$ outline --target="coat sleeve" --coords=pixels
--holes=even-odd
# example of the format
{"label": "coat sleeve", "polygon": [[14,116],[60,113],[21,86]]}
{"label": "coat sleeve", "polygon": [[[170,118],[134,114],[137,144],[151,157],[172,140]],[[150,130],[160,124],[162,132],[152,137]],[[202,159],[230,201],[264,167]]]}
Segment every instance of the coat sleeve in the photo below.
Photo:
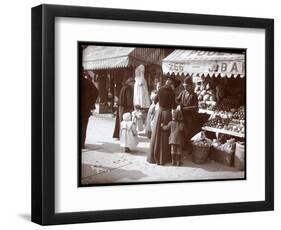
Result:
{"label": "coat sleeve", "polygon": [[182,123],[180,123],[179,129],[180,131],[184,131],[184,124]]}
{"label": "coat sleeve", "polygon": [[186,106],[183,107],[183,110],[186,111],[193,112],[197,112],[198,108],[198,101],[197,96],[193,94],[191,100],[190,99],[190,104]]}
{"label": "coat sleeve", "polygon": [[134,105],[133,107],[133,89],[130,87],[129,86],[126,90],[126,104],[125,102],[127,108],[133,109]]}
{"label": "coat sleeve", "polygon": [[171,105],[172,109],[176,109],[177,104],[176,103],[176,99],[175,94],[173,91],[171,97],[171,101],[172,107]]}
{"label": "coat sleeve", "polygon": [[165,130],[165,131],[170,129],[171,127],[171,122],[170,122],[166,125],[162,126],[162,129]]}
{"label": "coat sleeve", "polygon": [[181,104],[181,100],[182,96],[183,93],[181,91],[180,93],[176,98],[176,102],[179,104]]}

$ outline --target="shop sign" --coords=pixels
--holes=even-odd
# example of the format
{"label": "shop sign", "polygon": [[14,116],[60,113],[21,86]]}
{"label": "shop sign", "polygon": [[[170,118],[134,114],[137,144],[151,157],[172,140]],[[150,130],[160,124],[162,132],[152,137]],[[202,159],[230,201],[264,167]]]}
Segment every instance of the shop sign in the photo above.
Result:
{"label": "shop sign", "polygon": [[206,62],[205,61],[201,62],[179,63],[167,62],[163,62],[162,64],[163,72],[166,73],[184,74],[201,73],[208,74],[208,73],[212,74],[215,73],[236,74],[244,74],[245,70],[245,63],[242,61],[218,61],[220,62],[214,61],[210,62],[210,61]]}

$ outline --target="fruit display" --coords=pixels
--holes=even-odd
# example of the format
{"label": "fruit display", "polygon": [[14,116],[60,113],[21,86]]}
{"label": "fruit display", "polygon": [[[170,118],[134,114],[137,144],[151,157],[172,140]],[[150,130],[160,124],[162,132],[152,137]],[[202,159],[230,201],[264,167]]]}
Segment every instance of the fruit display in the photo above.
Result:
{"label": "fruit display", "polygon": [[[208,122],[205,125],[213,128],[224,129],[239,133],[244,133],[245,115],[245,107],[240,104],[241,101],[237,95],[232,93],[234,89],[226,95],[225,93],[221,93],[221,98],[217,97],[220,87],[222,92],[224,92],[224,86],[219,86],[217,82],[211,80],[207,80],[200,84],[202,85],[197,85],[194,90],[198,97],[198,101],[199,113],[205,113],[211,115]],[[236,124],[228,124],[231,120],[236,122]],[[221,119],[217,118],[220,117]]]}
{"label": "fruit display", "polygon": [[227,98],[223,98],[225,99],[222,99],[221,103],[216,107],[216,110],[223,111],[232,112],[230,111],[235,111],[235,108],[239,107],[238,106],[238,101],[234,99]]}
{"label": "fruit display", "polygon": [[223,128],[226,130],[228,130],[236,133],[243,134],[245,133],[245,126],[241,124],[230,123],[225,127]]}
{"label": "fruit display", "polygon": [[226,98],[222,99],[221,103],[218,104],[216,99],[215,90],[211,89],[207,90],[205,89],[201,89],[197,88],[195,92],[197,93],[198,98],[198,102],[199,108],[208,110],[213,111],[217,110],[218,111],[224,111],[233,113],[237,111],[238,104],[238,100],[230,98]]}
{"label": "fruit display", "polygon": [[214,111],[216,104],[216,102],[206,101],[207,102],[201,101],[199,101],[198,104],[199,108],[209,110]]}
{"label": "fruit display", "polygon": [[200,139],[202,140],[192,142],[194,146],[195,145],[201,147],[211,147],[212,143],[212,142],[207,139]]}
{"label": "fruit display", "polygon": [[206,126],[214,128],[222,129],[224,126],[223,119],[221,117],[217,116],[216,117],[212,119],[207,122],[206,122],[204,126]]}
{"label": "fruit display", "polygon": [[237,122],[230,119],[229,118],[225,119],[219,116],[216,116],[216,117],[208,121],[204,124],[204,126],[213,128],[220,129],[227,131],[230,131],[239,134],[245,134],[245,127],[244,123],[240,122],[237,123]]}
{"label": "fruit display", "polygon": [[195,89],[195,92],[197,95],[198,96],[199,108],[211,110],[215,110],[214,109],[216,105],[216,102],[215,91],[211,89],[209,84],[207,84],[205,88],[203,85],[200,87],[197,86]]}
{"label": "fruit display", "polygon": [[245,108],[246,107],[243,106],[239,107],[239,108],[233,115],[233,119],[241,120],[245,120]]}
{"label": "fruit display", "polygon": [[215,112],[214,110],[213,116],[211,118],[217,117],[221,117],[223,119],[232,119],[233,117],[233,112],[220,111],[216,110]]}

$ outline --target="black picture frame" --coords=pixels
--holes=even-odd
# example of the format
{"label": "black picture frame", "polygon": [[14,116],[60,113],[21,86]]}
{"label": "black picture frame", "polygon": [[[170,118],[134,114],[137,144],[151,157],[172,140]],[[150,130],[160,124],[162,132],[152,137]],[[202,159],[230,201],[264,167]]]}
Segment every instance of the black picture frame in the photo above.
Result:
{"label": "black picture frame", "polygon": [[[32,8],[32,203],[31,207],[32,221],[42,225],[65,224],[91,222],[170,217],[230,213],[274,210],[274,20],[272,19],[193,14],[116,9],[54,5],[41,5]],[[258,28],[265,29],[265,126],[265,200],[261,201],[195,205],[189,205],[166,207],[145,208],[79,212],[55,213],[55,109],[55,30],[55,17],[87,18],[92,19],[119,20],[145,22],[182,24],[203,25],[248,28]]]}

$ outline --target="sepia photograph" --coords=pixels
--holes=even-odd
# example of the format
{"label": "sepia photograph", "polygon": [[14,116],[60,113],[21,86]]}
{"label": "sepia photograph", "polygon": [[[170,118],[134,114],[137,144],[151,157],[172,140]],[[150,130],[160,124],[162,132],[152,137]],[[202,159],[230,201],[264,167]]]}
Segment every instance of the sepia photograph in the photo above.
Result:
{"label": "sepia photograph", "polygon": [[78,140],[79,144],[78,153],[78,186],[85,186],[158,183],[211,181],[228,180],[246,180],[246,172],[246,49],[238,48],[188,47],[175,47],[147,45],[87,42],[79,41],[78,46]]}
{"label": "sepia photograph", "polygon": [[181,12],[159,11],[159,6],[137,9],[132,7],[112,8],[42,4],[32,8],[31,39],[31,185],[31,221],[43,225],[78,224],[94,222],[130,220],[239,213],[274,211],[274,19],[247,16],[215,15]]}

